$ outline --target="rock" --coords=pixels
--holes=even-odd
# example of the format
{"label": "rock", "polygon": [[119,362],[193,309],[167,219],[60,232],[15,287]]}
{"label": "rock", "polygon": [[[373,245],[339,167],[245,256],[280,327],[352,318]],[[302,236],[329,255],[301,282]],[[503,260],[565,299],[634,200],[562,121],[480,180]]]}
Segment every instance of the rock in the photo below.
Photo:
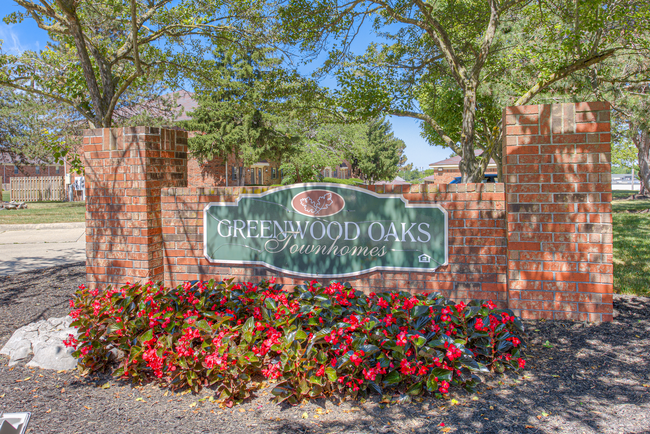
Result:
{"label": "rock", "polygon": [[59,370],[73,370],[77,365],[77,361],[72,355],[73,349],[65,347],[62,343],[48,342],[38,342],[33,346],[34,358],[25,366],[30,367],[36,367],[44,369]]}
{"label": "rock", "polygon": [[126,353],[116,348],[112,348],[108,351],[107,356],[109,361],[113,362],[121,360],[126,356]]}
{"label": "rock", "polygon": [[27,363],[27,367],[37,367],[45,369],[64,370],[74,369],[78,362],[72,355],[73,349],[65,347],[63,340],[67,339],[71,334],[76,337],[77,333],[76,329],[70,326],[72,318],[68,316],[61,318],[52,318],[32,323],[17,330],[4,347],[0,350],[0,354],[8,355],[10,359],[9,365],[13,365],[34,355],[33,359]]}
{"label": "rock", "polygon": [[10,356],[9,366],[12,366],[23,360],[28,358],[29,356],[33,355],[31,342],[27,340],[23,340],[17,343],[17,344],[11,353]]}

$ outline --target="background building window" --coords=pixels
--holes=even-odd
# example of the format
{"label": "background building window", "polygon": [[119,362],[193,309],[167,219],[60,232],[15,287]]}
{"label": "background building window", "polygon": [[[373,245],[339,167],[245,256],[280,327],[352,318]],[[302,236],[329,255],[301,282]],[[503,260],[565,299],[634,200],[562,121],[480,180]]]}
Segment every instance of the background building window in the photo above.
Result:
{"label": "background building window", "polygon": [[276,168],[272,168],[272,179],[276,179],[277,177],[277,173]]}
{"label": "background building window", "polygon": [[232,170],[231,172],[232,176],[232,180],[237,180],[237,171],[235,166],[232,166]]}
{"label": "background building window", "polygon": [[19,172],[19,170],[17,166],[14,166],[14,174],[18,174]]}
{"label": "background building window", "polygon": [[35,168],[35,172],[36,174],[40,174],[40,166],[36,166]]}
{"label": "background building window", "polygon": [[56,166],[56,174],[59,174],[60,172],[60,166]]}

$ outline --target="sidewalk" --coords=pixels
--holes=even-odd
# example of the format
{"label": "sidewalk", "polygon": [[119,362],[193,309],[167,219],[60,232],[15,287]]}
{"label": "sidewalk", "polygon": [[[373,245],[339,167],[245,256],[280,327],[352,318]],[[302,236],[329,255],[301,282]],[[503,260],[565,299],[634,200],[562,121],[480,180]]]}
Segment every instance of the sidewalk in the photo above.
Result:
{"label": "sidewalk", "polygon": [[10,225],[0,225],[0,276],[65,264],[85,261],[86,256],[85,247],[85,223],[69,223]]}

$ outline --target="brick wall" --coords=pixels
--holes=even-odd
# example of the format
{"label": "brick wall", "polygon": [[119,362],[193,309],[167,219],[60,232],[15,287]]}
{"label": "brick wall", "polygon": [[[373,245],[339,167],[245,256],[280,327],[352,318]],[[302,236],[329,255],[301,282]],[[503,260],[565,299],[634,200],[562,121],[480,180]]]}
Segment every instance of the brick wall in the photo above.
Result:
{"label": "brick wall", "polygon": [[606,103],[588,103],[508,107],[505,111],[506,136],[504,146],[508,232],[509,268],[508,276],[510,306],[525,317],[606,321],[612,320],[612,297],[613,289],[610,146],[610,109]]}
{"label": "brick wall", "polygon": [[[379,193],[400,193],[410,202],[438,203],[449,212],[449,264],[432,273],[410,272],[375,272],[350,280],[356,287],[368,291],[388,290],[439,291],[452,299],[488,298],[511,308],[524,317],[608,321],[612,320],[612,250],[609,107],[602,103],[571,104],[510,107],[505,110],[504,166],[505,184],[391,185],[368,187]],[[87,281],[92,287],[141,279],[164,280],[168,286],[187,280],[231,277],[254,280],[278,274],[257,266],[223,266],[207,263],[202,252],[203,209],[208,202],[234,201],[240,193],[258,193],[267,187],[199,187],[188,185],[187,134],[183,132],[140,127],[110,130],[88,130],[84,139],[87,195]],[[303,281],[280,273],[280,282],[291,284]]]}
{"label": "brick wall", "polygon": [[83,142],[86,173],[86,220],[87,282],[89,286],[121,283],[143,279],[163,280],[163,255],[160,205],[162,188],[187,184],[187,132],[147,127],[130,128],[85,130]]}
{"label": "brick wall", "polygon": [[[200,163],[196,158],[190,158],[187,163],[188,169],[188,187],[215,187],[236,186],[239,181],[232,178],[232,169],[234,165],[238,169],[243,164],[231,155],[228,160],[228,179],[226,182],[226,172],[224,162],[222,158],[216,158],[208,162]],[[280,184],[279,170],[276,164],[260,167],[244,167],[244,173],[245,185],[252,185],[251,169],[256,171],[255,180],[255,185],[261,185],[258,179],[258,169],[261,169],[263,173],[263,185]],[[272,168],[276,167],[276,178],[272,178]],[[240,176],[238,171],[237,176]]]}
{"label": "brick wall", "polygon": [[[444,168],[441,170],[436,169],[435,173],[426,178],[425,182],[433,184],[448,184],[456,178],[461,176],[460,170],[448,168]],[[492,168],[486,170],[485,174],[495,174],[497,173],[496,169],[490,169]]]}
{"label": "brick wall", "polygon": [[[410,272],[374,272],[355,278],[345,279],[358,288],[367,291],[407,290],[416,291],[437,291],[456,300],[469,300],[473,298],[492,299],[503,307],[507,306],[506,287],[506,258],[505,201],[503,184],[468,184],[445,186],[378,186],[369,188],[379,193],[401,193],[410,203],[438,203],[449,212],[449,265],[440,268],[434,273]],[[292,278],[288,275],[270,271],[260,266],[239,266],[211,264],[203,257],[203,210],[208,203],[222,201],[235,201],[241,192],[258,193],[267,188],[219,188],[213,195],[210,189],[194,188],[169,188],[162,191],[163,238],[165,253],[165,282],[169,285],[176,285],[187,280],[234,277],[238,279],[258,280],[262,277],[279,276],[281,284],[301,284],[306,278]]]}

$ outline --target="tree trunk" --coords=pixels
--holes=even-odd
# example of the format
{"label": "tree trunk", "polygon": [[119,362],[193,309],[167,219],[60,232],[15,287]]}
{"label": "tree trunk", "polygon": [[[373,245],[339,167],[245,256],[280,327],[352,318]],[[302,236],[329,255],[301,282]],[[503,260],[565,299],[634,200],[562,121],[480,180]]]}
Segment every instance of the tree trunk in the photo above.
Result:
{"label": "tree trunk", "polygon": [[633,142],[638,150],[639,177],[641,181],[640,194],[645,195],[650,195],[650,130],[644,130],[637,126],[638,133],[633,135]]}
{"label": "tree trunk", "polygon": [[[58,4],[68,19],[70,31],[75,43],[83,73],[94,107],[94,128],[110,127],[111,120],[110,118],[105,126],[104,118],[107,111],[105,100],[109,95],[103,95],[96,79],[95,74],[87,48],[80,21],[77,15],[75,3],[68,0],[58,0]],[[109,102],[113,95],[110,94]]]}
{"label": "tree trunk", "polygon": [[466,86],[464,100],[462,128],[461,143],[462,158],[459,167],[462,176],[460,182],[465,183],[480,182],[480,177],[477,169],[479,169],[474,151],[475,127],[476,99],[476,85],[471,84]]}
{"label": "tree trunk", "polygon": [[294,165],[294,166],[296,173],[296,178],[295,182],[298,183],[302,183],[302,179],[300,173],[300,171],[297,165]]}
{"label": "tree trunk", "polygon": [[497,181],[500,182],[504,182],[503,177],[503,160],[502,151],[501,153],[499,148],[494,152],[493,158],[497,166]]}

